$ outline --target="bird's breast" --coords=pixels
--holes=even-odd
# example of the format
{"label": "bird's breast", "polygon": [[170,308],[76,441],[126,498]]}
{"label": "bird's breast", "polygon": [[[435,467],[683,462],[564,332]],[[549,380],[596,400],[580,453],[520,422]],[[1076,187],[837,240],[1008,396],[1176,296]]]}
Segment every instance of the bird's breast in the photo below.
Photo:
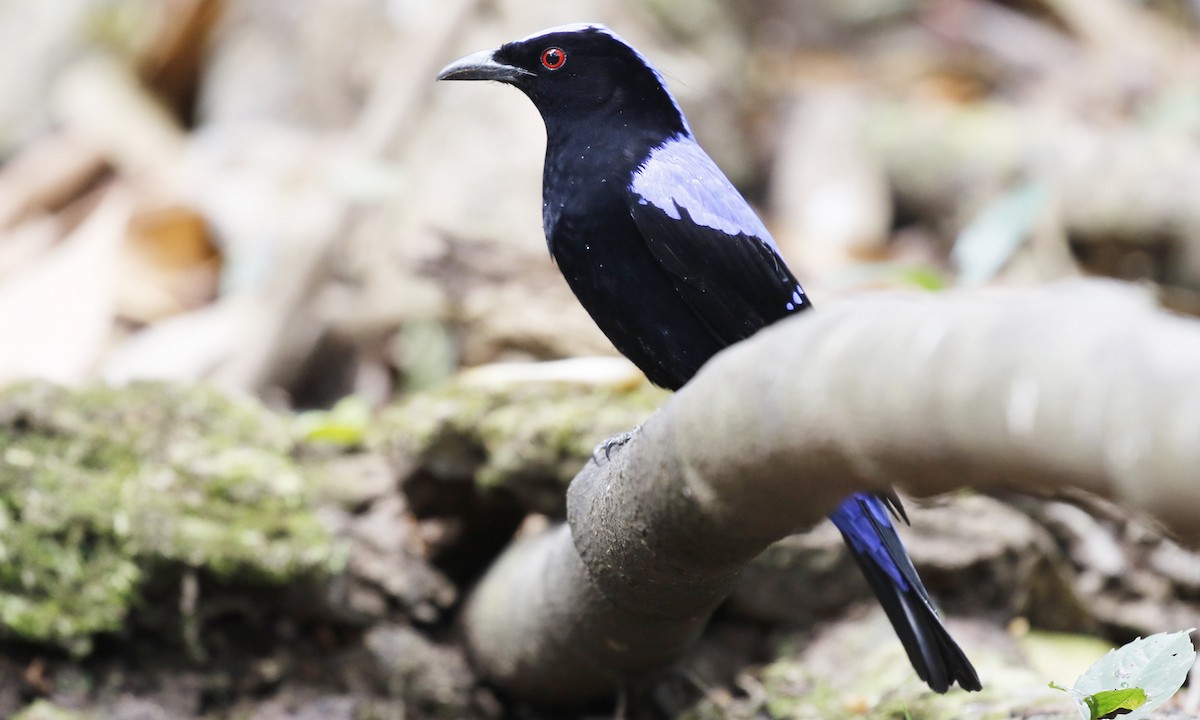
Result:
{"label": "bird's breast", "polygon": [[566,223],[576,228],[592,225],[598,216],[629,215],[622,194],[624,187],[611,171],[592,166],[589,172],[581,171],[576,163],[560,161],[551,162],[548,158],[543,180],[543,228],[552,253],[555,253],[554,243],[556,237],[563,235],[574,236],[576,232],[562,233],[559,227]]}
{"label": "bird's breast", "polygon": [[550,251],[568,284],[580,302],[617,349],[637,365],[655,384],[674,389],[686,382],[702,364],[722,347],[707,330],[677,291],[673,283],[649,251],[626,207],[614,202],[591,212],[578,213],[570,203],[547,222]]}

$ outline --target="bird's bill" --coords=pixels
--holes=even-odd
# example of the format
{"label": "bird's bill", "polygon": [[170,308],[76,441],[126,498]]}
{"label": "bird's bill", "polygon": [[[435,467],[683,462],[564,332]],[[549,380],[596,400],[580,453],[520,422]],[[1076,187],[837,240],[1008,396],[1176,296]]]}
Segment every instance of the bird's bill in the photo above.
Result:
{"label": "bird's bill", "polygon": [[437,80],[488,80],[511,83],[524,76],[534,75],[528,70],[496,61],[494,57],[495,51],[491,50],[486,50],[467,55],[449,64],[438,73]]}

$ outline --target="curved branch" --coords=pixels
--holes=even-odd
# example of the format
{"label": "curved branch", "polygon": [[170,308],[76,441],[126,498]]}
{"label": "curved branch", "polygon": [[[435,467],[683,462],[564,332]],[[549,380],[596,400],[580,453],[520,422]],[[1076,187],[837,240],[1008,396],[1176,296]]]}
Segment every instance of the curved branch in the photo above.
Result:
{"label": "curved branch", "polygon": [[573,703],[609,691],[623,680],[666,666],[681,655],[731,588],[739,568],[775,540],[822,520],[848,493],[897,486],[920,495],[971,487],[1043,492],[1071,487],[1093,492],[1154,515],[1194,543],[1200,539],[1200,492],[1195,481],[1200,462],[1200,323],[1159,312],[1143,295],[1108,282],[1072,282],[1036,290],[869,297],[842,301],[778,324],[716,357],[608,461],[587,464],[568,491],[569,525],[515,545],[488,573],[469,602],[464,619],[469,642],[481,670],[500,685],[530,700]]}

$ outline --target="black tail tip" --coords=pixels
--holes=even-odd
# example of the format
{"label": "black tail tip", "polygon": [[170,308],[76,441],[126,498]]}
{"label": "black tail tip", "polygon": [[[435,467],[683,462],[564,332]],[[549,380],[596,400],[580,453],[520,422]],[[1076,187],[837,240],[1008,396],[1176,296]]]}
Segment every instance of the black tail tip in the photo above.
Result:
{"label": "black tail tip", "polygon": [[949,691],[955,683],[963,690],[974,692],[982,690],[982,684],[975,669],[963,651],[938,621],[930,634],[936,647],[933,657],[919,651],[915,653],[910,650],[909,654],[914,666],[922,680],[926,682],[933,691],[943,694]]}
{"label": "black tail tip", "polygon": [[944,677],[934,678],[922,678],[934,692],[941,694],[948,693],[956,683],[961,690],[972,692],[982,691],[982,685],[972,666],[959,669],[957,673],[951,678]]}

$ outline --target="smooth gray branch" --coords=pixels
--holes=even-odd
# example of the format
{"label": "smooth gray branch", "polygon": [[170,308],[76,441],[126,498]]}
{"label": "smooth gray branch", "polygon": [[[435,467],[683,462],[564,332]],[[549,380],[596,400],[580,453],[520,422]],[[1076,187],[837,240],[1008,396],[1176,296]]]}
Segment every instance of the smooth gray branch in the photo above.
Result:
{"label": "smooth gray branch", "polygon": [[1157,517],[1194,545],[1200,536],[1200,323],[1161,312],[1141,293],[1113,283],[1076,281],[1039,289],[921,295],[877,295],[833,303],[785,321],[718,355],[606,462],[589,463],[570,486],[568,525],[516,544],[490,570],[467,605],[465,627],[477,665],[496,683],[532,701],[581,702],[679,659],[730,590],[740,568],[775,540],[818,522],[851,492],[897,486],[921,496],[969,488],[1002,488],[1037,493],[1082,488]]}

